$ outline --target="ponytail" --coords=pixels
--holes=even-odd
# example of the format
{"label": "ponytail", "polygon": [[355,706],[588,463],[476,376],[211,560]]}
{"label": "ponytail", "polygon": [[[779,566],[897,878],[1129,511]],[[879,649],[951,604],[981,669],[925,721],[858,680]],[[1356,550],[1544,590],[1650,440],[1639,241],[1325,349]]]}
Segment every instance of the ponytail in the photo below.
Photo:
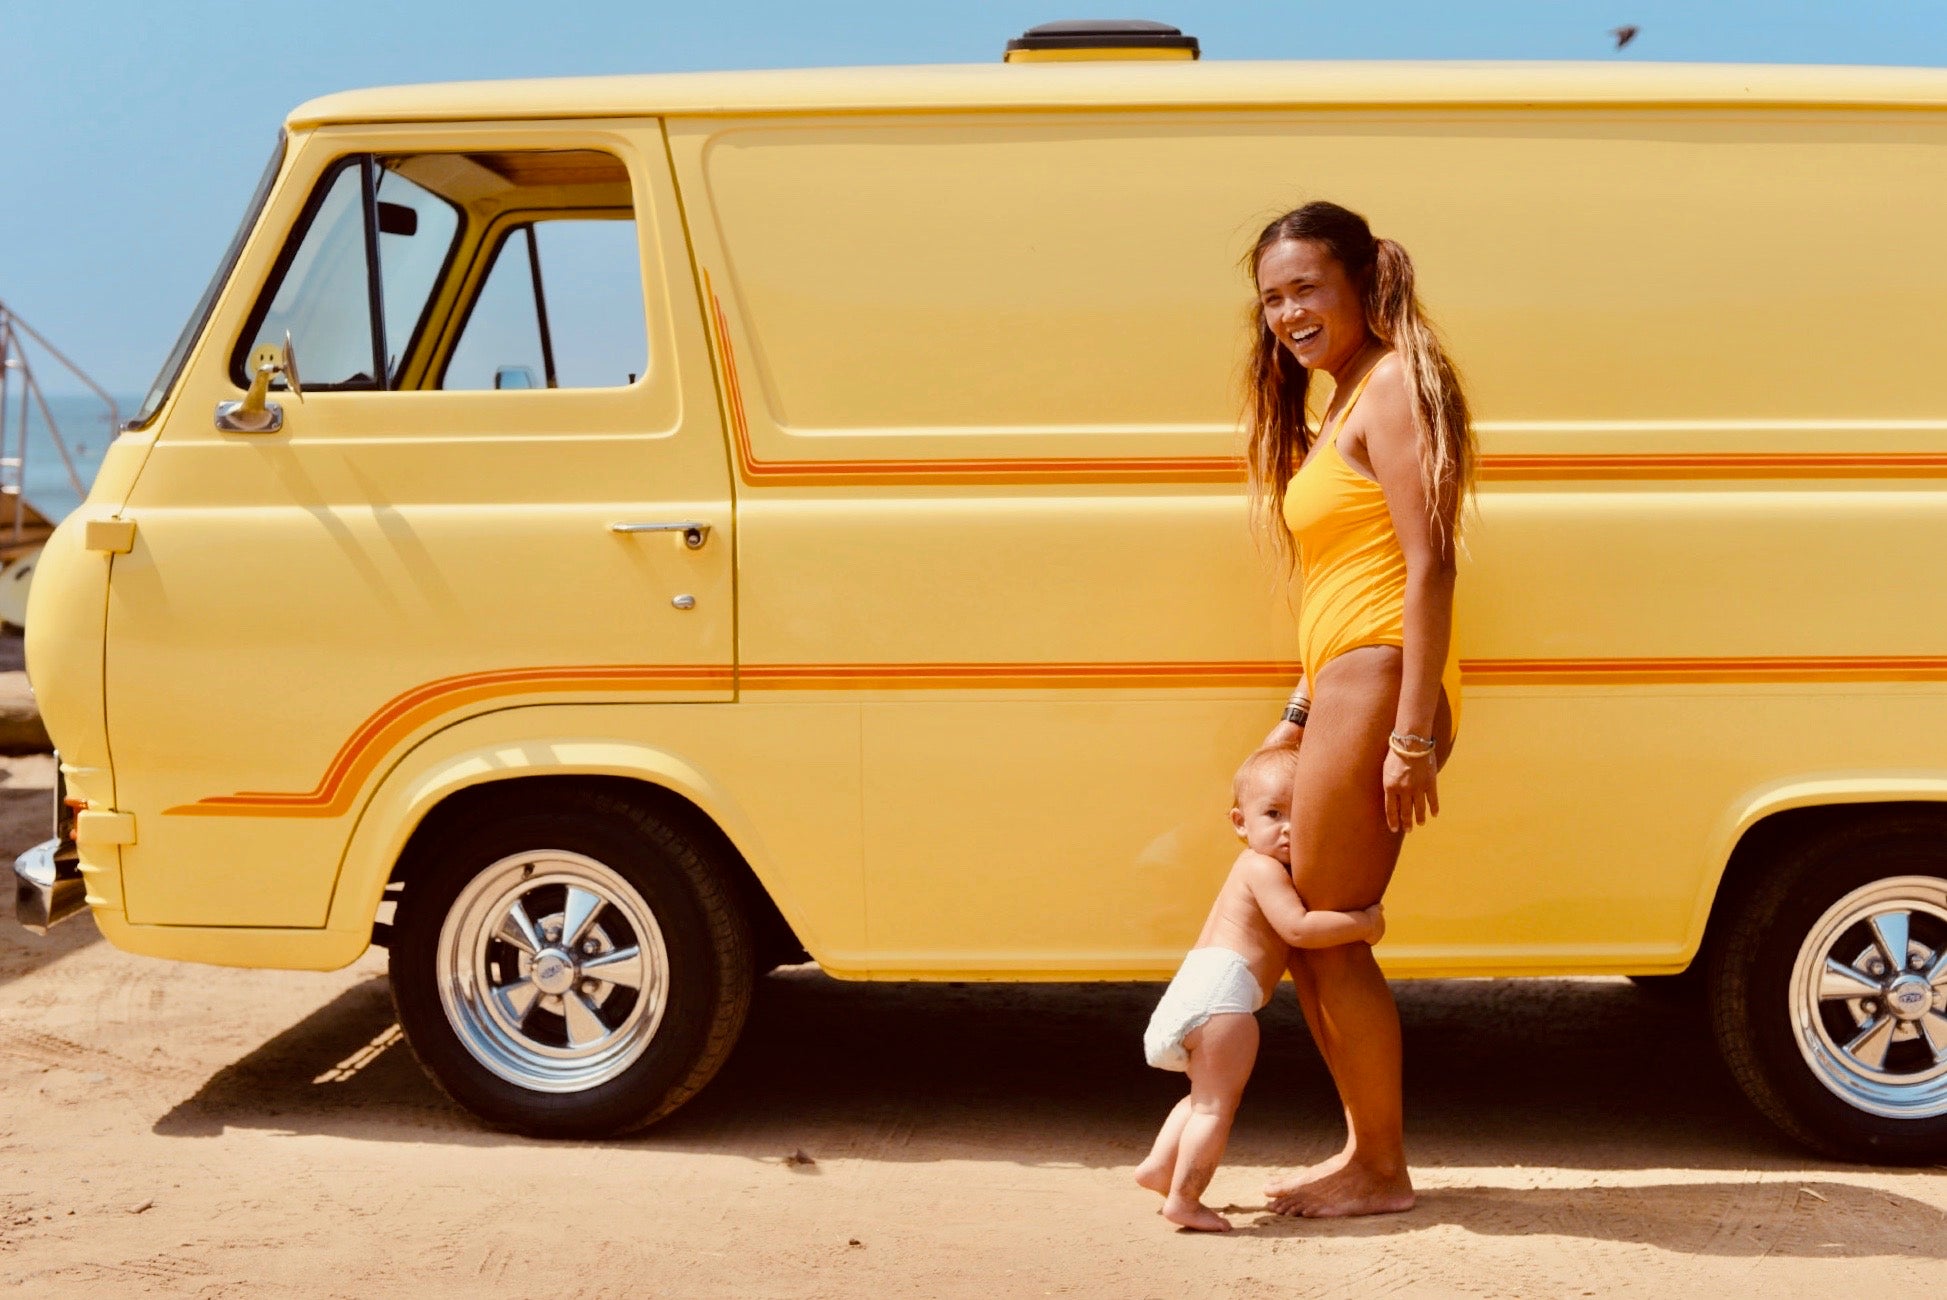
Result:
{"label": "ponytail", "polygon": [[1436,543],[1444,552],[1457,544],[1460,521],[1460,504],[1471,488],[1477,454],[1469,410],[1457,373],[1417,298],[1413,264],[1405,249],[1393,239],[1379,238],[1374,241],[1374,258],[1365,294],[1368,329],[1397,353],[1406,372],[1412,417],[1418,444],[1422,486]]}

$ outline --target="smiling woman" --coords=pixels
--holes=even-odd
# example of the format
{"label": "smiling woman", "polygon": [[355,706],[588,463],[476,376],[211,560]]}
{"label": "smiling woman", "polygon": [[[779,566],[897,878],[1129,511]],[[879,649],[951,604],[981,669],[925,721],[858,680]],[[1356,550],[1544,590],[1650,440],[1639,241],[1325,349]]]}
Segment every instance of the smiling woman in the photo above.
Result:
{"label": "smiling woman", "polygon": [[[1411,259],[1396,242],[1374,238],[1363,218],[1336,204],[1316,201],[1269,223],[1247,260],[1256,284],[1249,457],[1256,517],[1288,560],[1294,550],[1304,580],[1298,637],[1302,673],[1294,702],[1265,743],[1300,746],[1293,787],[1292,880],[1310,906],[1348,910],[1377,904],[1390,881],[1404,832],[1438,814],[1437,775],[1458,730],[1460,671],[1452,620],[1458,517],[1475,459],[1468,410],[1451,363],[1426,323],[1416,296]],[[1387,985],[1367,945],[1291,951],[1290,970],[1312,1032],[1339,1088],[1348,1124],[1346,1148],[1335,1161],[1267,1189],[1278,1212],[1331,1217],[1405,1210],[1415,1203],[1402,1145],[1399,1023]],[[1306,402],[1314,369],[1328,373],[1336,385],[1320,438],[1312,436]]]}

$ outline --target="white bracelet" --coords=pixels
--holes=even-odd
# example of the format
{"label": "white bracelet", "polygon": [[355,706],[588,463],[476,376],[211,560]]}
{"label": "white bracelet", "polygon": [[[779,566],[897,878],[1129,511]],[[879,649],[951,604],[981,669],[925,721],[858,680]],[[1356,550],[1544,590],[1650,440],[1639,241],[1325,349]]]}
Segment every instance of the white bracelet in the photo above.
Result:
{"label": "white bracelet", "polygon": [[1416,760],[1431,756],[1436,752],[1437,744],[1433,739],[1395,731],[1389,734],[1389,747],[1394,754],[1409,760]]}

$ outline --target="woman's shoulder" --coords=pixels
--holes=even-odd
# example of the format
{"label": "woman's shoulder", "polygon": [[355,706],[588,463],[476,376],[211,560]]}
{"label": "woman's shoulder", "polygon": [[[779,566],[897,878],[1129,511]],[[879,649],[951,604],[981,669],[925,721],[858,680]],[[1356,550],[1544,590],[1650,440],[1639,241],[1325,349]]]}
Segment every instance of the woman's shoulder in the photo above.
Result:
{"label": "woman's shoulder", "polygon": [[1402,434],[1415,441],[1409,380],[1405,362],[1397,351],[1387,351],[1374,366],[1360,398],[1357,423],[1361,442],[1377,431],[1383,437],[1389,434]]}
{"label": "woman's shoulder", "polygon": [[1391,397],[1404,401],[1408,392],[1408,376],[1404,359],[1396,349],[1388,349],[1374,365],[1365,389],[1365,395],[1384,401]]}

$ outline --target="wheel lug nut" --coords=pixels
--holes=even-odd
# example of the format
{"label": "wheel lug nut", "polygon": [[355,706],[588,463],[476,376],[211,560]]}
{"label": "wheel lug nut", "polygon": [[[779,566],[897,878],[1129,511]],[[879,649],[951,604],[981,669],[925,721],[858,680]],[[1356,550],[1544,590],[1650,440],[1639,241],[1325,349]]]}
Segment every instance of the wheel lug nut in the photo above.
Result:
{"label": "wheel lug nut", "polygon": [[591,939],[584,942],[582,950],[585,955],[595,955],[599,949],[599,945],[597,941]]}

